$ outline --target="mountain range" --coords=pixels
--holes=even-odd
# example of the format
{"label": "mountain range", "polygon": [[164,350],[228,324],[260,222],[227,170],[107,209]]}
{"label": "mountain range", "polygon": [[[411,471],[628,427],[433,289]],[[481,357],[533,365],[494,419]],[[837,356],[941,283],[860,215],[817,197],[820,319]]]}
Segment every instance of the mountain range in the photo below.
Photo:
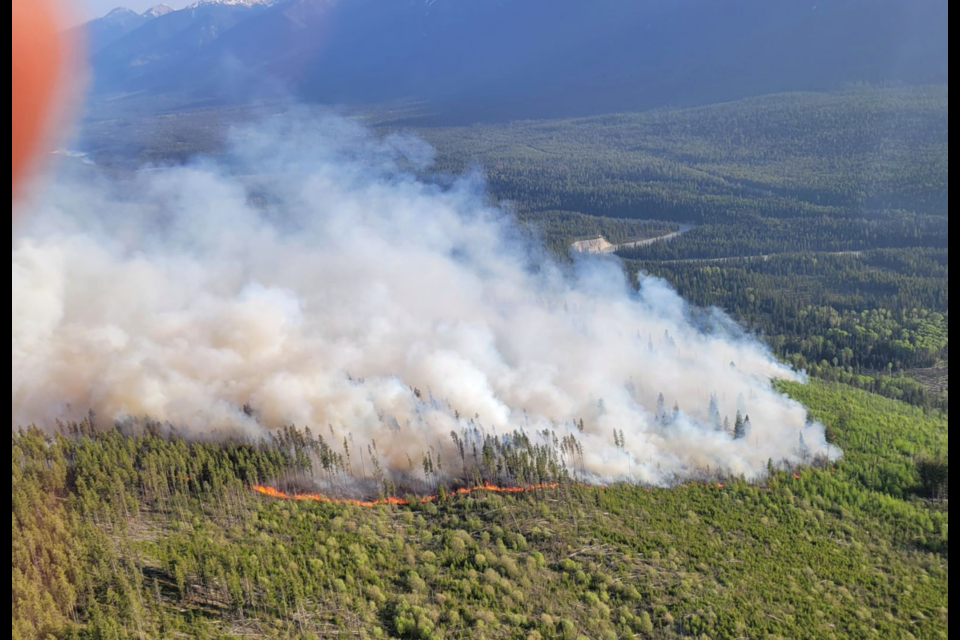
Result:
{"label": "mountain range", "polygon": [[160,6],[141,15],[120,8],[86,26],[97,95],[169,94],[236,101],[267,95],[292,95],[309,101],[346,103],[417,99],[480,117],[517,117],[568,114],[707,103],[787,90],[825,90],[855,82],[920,84],[947,82],[947,0],[392,0],[202,0],[180,11]]}

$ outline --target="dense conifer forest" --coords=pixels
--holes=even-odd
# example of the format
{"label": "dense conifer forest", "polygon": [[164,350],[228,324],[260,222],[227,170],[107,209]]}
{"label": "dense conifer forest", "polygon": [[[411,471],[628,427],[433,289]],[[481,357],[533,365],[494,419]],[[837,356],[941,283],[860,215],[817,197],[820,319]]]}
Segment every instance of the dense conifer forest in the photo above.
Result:
{"label": "dense conifer forest", "polygon": [[813,374],[923,406],[947,410],[948,306],[948,136],[946,87],[888,88],[852,87],[843,93],[775,95],[698,108],[558,120],[424,130],[422,134],[439,148],[438,167],[453,171],[478,163],[484,170],[496,198],[516,210],[519,220],[541,230],[550,248],[565,257],[573,240],[603,233],[615,244],[630,235],[606,221],[641,221],[653,231],[656,222],[693,225],[672,239],[619,250],[629,277],[642,272],[664,277],[694,304],[721,307],[766,340],[780,357]]}
{"label": "dense conifer forest", "polygon": [[[340,636],[426,638],[579,638],[902,637],[935,638],[947,635],[947,417],[842,385],[785,383],[784,390],[803,400],[847,454],[842,461],[785,469],[772,460],[767,478],[754,484],[729,476],[660,489],[633,485],[587,486],[555,466],[557,486],[507,496],[492,492],[442,496],[437,502],[371,507],[279,499],[251,491],[257,481],[294,484],[304,473],[325,474],[324,449],[310,446],[313,437],[291,427],[267,443],[189,443],[162,425],[141,422],[110,428],[94,417],[81,423],[60,425],[54,436],[33,427],[13,432],[13,637],[122,638],[228,637],[311,638]],[[461,474],[450,470],[438,480],[452,488]],[[491,455],[509,457],[525,451],[521,445]]]}
{"label": "dense conifer forest", "polygon": [[[362,486],[366,499],[397,497],[407,504],[369,506],[280,498],[253,490],[262,483],[290,495],[323,487],[332,494],[352,483],[343,469],[350,452],[344,437],[293,425],[259,441],[186,439],[175,425],[94,417],[78,423],[13,426],[13,638],[130,639],[163,638],[387,638],[656,639],[945,638],[948,632],[948,295],[947,87],[877,88],[856,86],[842,92],[775,95],[695,108],[445,128],[417,126],[417,132],[437,148],[436,170],[443,174],[481,166],[492,198],[536,234],[560,261],[621,259],[627,279],[641,272],[666,279],[693,305],[722,307],[784,361],[810,374],[809,383],[780,382],[780,390],[802,402],[844,454],[837,462],[811,458],[795,466],[770,459],[766,476],[753,482],[715,470],[672,487],[592,484],[577,466],[577,439],[539,445],[522,435],[480,441],[476,452],[441,461],[427,451],[400,480],[381,473],[370,457]],[[120,175],[143,162],[176,162],[221,150],[216,109],[173,110],[158,119],[91,119],[84,134],[92,159]],[[679,236],[620,250],[617,257],[570,254],[572,241],[602,236],[614,244],[669,235],[682,227]],[[517,493],[455,491],[480,484],[541,486]],[[404,117],[375,111],[362,116],[385,131],[395,129]]]}

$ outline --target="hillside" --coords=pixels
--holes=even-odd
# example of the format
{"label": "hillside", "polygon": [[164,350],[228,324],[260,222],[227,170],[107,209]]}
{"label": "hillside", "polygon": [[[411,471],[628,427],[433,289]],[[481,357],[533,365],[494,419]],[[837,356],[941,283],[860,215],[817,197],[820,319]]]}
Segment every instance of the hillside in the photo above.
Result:
{"label": "hillside", "polygon": [[[562,210],[627,219],[671,219],[679,221],[721,222],[746,215],[782,218],[801,216],[871,217],[884,210],[901,209],[932,216],[944,215],[948,206],[948,87],[941,85],[906,88],[878,88],[863,85],[839,92],[777,94],[694,108],[608,114],[600,116],[435,128],[410,120],[410,109],[376,105],[345,111],[387,133],[399,129],[415,132],[438,149],[435,169],[459,173],[474,166],[481,167],[496,198],[516,203],[523,211]],[[133,168],[148,162],[180,162],[199,154],[219,154],[230,127],[282,113],[326,114],[326,108],[267,102],[247,107],[178,108],[170,104],[92,106],[81,132],[80,145],[101,165]]]}
{"label": "hillside", "polygon": [[581,118],[525,121],[457,127],[420,127],[419,132],[439,149],[438,165],[444,170],[459,171],[475,162],[483,166],[497,196],[520,203],[527,209],[574,209],[585,213],[630,218],[671,218],[676,220],[719,221],[760,209],[766,217],[854,213],[860,217],[882,209],[904,209],[937,216],[945,213],[948,202],[948,91],[945,85],[883,90],[862,85],[841,92],[778,94],[688,109],[667,109]]}
{"label": "hillside", "polygon": [[847,456],[829,467],[776,471],[758,486],[729,478],[722,483],[690,483],[668,490],[616,484],[603,489],[568,484],[515,496],[481,493],[441,499],[437,504],[372,507],[287,501],[254,493],[249,486],[257,478],[293,477],[303,464],[323,474],[320,458],[303,459],[281,439],[272,446],[187,443],[173,435],[90,430],[92,423],[63,426],[63,434],[51,440],[34,429],[13,434],[13,637],[128,638],[218,637],[317,638],[337,636],[427,638],[554,638],[679,637],[740,638],[945,637],[948,627],[947,504],[927,500],[934,491],[946,491],[945,464],[939,477],[927,461],[947,452],[946,419],[853,389],[817,384],[787,386],[826,422]]}
{"label": "hillside", "polygon": [[144,25],[154,17],[160,14],[161,9],[151,10],[141,14],[125,8],[118,8],[99,18],[88,22],[71,30],[72,35],[79,36],[84,44],[87,55],[91,55]]}

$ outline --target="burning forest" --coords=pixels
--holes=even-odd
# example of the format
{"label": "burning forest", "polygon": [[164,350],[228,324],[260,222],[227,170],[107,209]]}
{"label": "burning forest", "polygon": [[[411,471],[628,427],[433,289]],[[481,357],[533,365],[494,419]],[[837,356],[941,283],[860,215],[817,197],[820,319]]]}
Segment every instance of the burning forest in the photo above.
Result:
{"label": "burning forest", "polygon": [[355,123],[334,117],[306,122],[287,116],[235,132],[228,157],[137,173],[126,180],[62,171],[45,186],[13,245],[13,423],[48,425],[92,410],[109,423],[134,423],[146,416],[171,425],[190,440],[277,440],[302,460],[296,486],[352,498],[395,495],[397,485],[423,496],[437,495],[442,486],[534,486],[555,482],[670,484],[687,478],[765,475],[770,462],[793,464],[840,455],[800,404],[777,391],[771,379],[802,379],[720,311],[689,307],[665,282],[639,274],[632,284],[613,257],[577,257],[570,263],[554,260],[514,220],[509,210],[489,205],[480,174],[428,176],[433,151],[416,138],[397,135],[378,138]]}

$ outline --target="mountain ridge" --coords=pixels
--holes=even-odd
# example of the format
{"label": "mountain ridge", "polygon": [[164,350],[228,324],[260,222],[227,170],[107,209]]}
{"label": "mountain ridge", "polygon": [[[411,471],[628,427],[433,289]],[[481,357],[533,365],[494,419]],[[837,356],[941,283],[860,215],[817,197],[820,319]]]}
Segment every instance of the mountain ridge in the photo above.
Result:
{"label": "mountain ridge", "polygon": [[181,93],[200,98],[244,99],[245,94],[290,95],[313,102],[373,102],[410,98],[450,106],[451,110],[517,117],[584,113],[701,104],[783,91],[833,89],[850,82],[922,84],[947,82],[947,2],[943,0],[831,0],[826,2],[739,0],[718,3],[690,0],[667,3],[638,0],[599,0],[588,7],[577,0],[484,0],[424,3],[418,0],[205,0],[159,17],[120,36],[94,55],[97,94]]}

